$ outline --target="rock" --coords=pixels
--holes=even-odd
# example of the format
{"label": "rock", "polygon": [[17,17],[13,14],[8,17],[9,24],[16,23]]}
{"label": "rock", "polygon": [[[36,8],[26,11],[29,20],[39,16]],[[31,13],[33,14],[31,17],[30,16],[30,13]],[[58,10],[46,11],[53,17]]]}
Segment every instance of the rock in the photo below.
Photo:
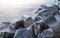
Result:
{"label": "rock", "polygon": [[[58,6],[56,5],[54,5],[50,7],[45,8],[47,9],[45,10],[40,12],[40,10],[38,13],[35,19],[35,21],[37,21],[41,20],[46,21],[44,22],[50,26],[48,27],[52,27],[57,26],[54,24],[58,22],[57,21],[55,17],[55,16],[58,12]],[[54,11],[54,9],[55,9],[55,10]]]}
{"label": "rock", "polygon": [[8,24],[10,25],[6,27],[2,30],[0,30],[0,34],[2,32],[14,33],[15,33],[16,30],[11,26],[14,24]]}
{"label": "rock", "polygon": [[48,18],[49,12],[48,14],[46,9],[42,11],[37,14],[37,18],[38,17],[42,19],[44,19]]}
{"label": "rock", "polygon": [[58,10],[58,15],[60,15],[60,10]]}
{"label": "rock", "polygon": [[1,33],[1,37],[4,38],[13,38],[14,34],[14,33],[2,32]]}
{"label": "rock", "polygon": [[43,22],[37,21],[36,22],[31,25],[31,26],[26,29],[31,30],[32,30],[35,35],[37,36],[39,32],[41,32],[46,29],[50,27]]}
{"label": "rock", "polygon": [[58,1],[58,7],[60,11],[60,1]]}
{"label": "rock", "polygon": [[59,14],[60,16],[60,0],[58,2],[58,6]]}
{"label": "rock", "polygon": [[36,16],[34,20],[36,21],[40,21],[41,19],[41,17],[40,16]]}
{"label": "rock", "polygon": [[43,7],[45,10],[47,7],[47,5],[43,4],[40,6]]}
{"label": "rock", "polygon": [[53,16],[50,17],[45,20],[44,20],[47,25],[48,23],[49,27],[55,27],[57,23],[57,19]]}
{"label": "rock", "polygon": [[36,14],[40,12],[40,11],[44,9],[44,8],[40,6],[40,8],[34,13]]}
{"label": "rock", "polygon": [[54,31],[50,28],[45,30],[41,33],[39,33],[37,38],[53,38],[54,36]]}
{"label": "rock", "polygon": [[28,17],[28,19],[27,17],[24,23],[25,28],[30,26],[30,25],[34,23],[34,19],[33,21],[32,17]]}
{"label": "rock", "polygon": [[15,25],[17,24],[11,23],[8,28],[10,34],[11,33],[15,33],[16,29],[15,30]]}
{"label": "rock", "polygon": [[9,26],[10,22],[3,22],[0,26],[0,30],[2,30],[7,27]]}
{"label": "rock", "polygon": [[46,7],[45,5],[46,9],[42,10],[44,11],[39,10],[37,16],[39,16],[39,18],[43,19],[47,19],[48,17],[53,16],[58,13],[58,6],[56,5],[54,5],[50,7]]}
{"label": "rock", "polygon": [[14,29],[25,28],[24,24],[24,20],[20,20],[16,22],[14,26]]}
{"label": "rock", "polygon": [[47,10],[49,13],[53,15],[53,14],[58,13],[58,6],[56,5],[51,6],[53,7],[48,7]]}
{"label": "rock", "polygon": [[15,38],[33,38],[33,34],[31,30],[23,29],[18,29],[15,34],[14,37]]}
{"label": "rock", "polygon": [[60,22],[57,23],[59,24],[55,27],[54,32],[54,38],[60,38]]}
{"label": "rock", "polygon": [[38,10],[37,12],[34,20],[37,21],[41,20],[42,19],[46,17],[43,17],[43,13],[47,12],[46,11],[46,9],[41,9],[43,10]]}

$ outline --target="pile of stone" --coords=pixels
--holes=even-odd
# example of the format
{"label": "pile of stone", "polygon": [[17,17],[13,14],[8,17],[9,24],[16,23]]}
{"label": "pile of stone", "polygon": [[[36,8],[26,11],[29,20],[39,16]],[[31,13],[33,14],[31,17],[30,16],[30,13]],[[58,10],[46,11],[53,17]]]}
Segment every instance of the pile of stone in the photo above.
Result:
{"label": "pile of stone", "polygon": [[[46,5],[44,6],[43,4],[38,10],[38,11],[35,13],[36,14],[36,17],[33,20],[32,17],[28,17],[29,18],[21,19],[22,20],[16,21],[15,23],[10,23],[10,22],[8,22],[9,24],[8,25],[5,25],[4,23],[1,24],[2,27],[0,27],[0,28],[2,28],[2,29],[0,29],[1,32],[0,32],[0,38],[60,38],[60,36],[58,35],[58,33],[57,33],[58,31],[57,30],[58,29],[58,21],[57,21],[59,18],[58,19],[55,16],[60,14],[58,14],[58,6],[57,5],[54,5],[52,7],[48,7]],[[6,24],[7,24],[7,21]],[[3,27],[3,28],[2,27]],[[59,31],[60,31],[60,30]],[[57,36],[58,35],[58,36]],[[56,36],[56,37],[55,37]]]}

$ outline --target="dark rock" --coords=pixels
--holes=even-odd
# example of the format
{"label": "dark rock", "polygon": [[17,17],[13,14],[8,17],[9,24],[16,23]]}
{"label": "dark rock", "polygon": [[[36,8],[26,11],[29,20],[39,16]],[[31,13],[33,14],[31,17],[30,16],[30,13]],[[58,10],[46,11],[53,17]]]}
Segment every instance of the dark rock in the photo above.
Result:
{"label": "dark rock", "polygon": [[14,37],[15,38],[33,38],[33,34],[31,30],[22,29],[18,29],[15,34]]}
{"label": "dark rock", "polygon": [[20,20],[16,22],[14,26],[15,29],[24,28],[25,28],[24,24],[24,20]]}
{"label": "dark rock", "polygon": [[2,32],[1,33],[1,37],[4,38],[13,38],[14,34],[14,33]]}

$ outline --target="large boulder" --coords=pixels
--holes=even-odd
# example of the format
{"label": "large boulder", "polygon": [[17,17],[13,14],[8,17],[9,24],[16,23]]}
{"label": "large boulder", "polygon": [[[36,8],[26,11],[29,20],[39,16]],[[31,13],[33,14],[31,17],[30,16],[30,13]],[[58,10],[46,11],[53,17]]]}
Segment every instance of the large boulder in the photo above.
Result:
{"label": "large boulder", "polygon": [[14,37],[15,38],[33,38],[33,34],[31,30],[23,29],[18,29],[15,34]]}

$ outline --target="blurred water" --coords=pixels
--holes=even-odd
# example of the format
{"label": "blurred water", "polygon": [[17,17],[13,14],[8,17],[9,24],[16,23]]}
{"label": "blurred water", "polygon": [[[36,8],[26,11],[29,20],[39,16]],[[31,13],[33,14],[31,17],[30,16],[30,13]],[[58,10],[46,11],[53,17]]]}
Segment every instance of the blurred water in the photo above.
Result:
{"label": "blurred water", "polygon": [[[40,6],[40,4],[36,5],[31,5],[31,7],[25,8],[20,8],[22,9],[18,8],[14,8],[12,11],[11,9],[7,7],[8,9],[9,10],[4,10],[4,8],[1,12],[0,10],[0,23],[6,21],[14,22],[21,19],[21,16],[24,15],[32,16],[33,19],[34,17],[35,14],[34,14],[38,9]],[[52,6],[52,4],[58,4],[57,0],[45,0],[47,1],[42,4],[46,4],[48,6]],[[44,0],[42,0],[42,1],[43,1]],[[6,9],[6,8],[5,7],[5,9]],[[5,12],[5,13],[4,14],[4,12]],[[7,13],[8,13],[8,14],[7,15]]]}

